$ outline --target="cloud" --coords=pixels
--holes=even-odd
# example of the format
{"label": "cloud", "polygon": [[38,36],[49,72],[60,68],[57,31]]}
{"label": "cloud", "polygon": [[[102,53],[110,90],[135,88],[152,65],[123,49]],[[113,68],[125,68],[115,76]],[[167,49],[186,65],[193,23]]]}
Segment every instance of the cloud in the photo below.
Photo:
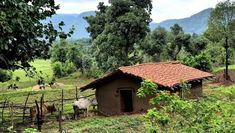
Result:
{"label": "cloud", "polygon": [[[176,19],[188,17],[203,10],[204,9],[208,8],[213,7],[221,0],[152,0],[153,7],[152,16],[153,21],[158,22],[160,22],[167,19]],[[97,9],[97,6],[99,2],[105,2],[105,4],[108,4],[108,0],[55,0],[57,4],[60,4],[60,11],[59,9],[57,13],[63,13],[68,14],[77,13],[81,13],[87,11],[93,11]]]}
{"label": "cloud", "polygon": [[214,7],[220,0],[153,0],[153,4],[152,19],[156,22],[160,22],[167,19],[176,19],[188,17],[203,10],[207,8]]}
{"label": "cloud", "polygon": [[60,5],[60,9],[56,12],[58,13],[67,14],[77,14],[87,11],[93,11],[97,9],[97,6],[99,2],[105,2],[107,5],[108,1],[109,0],[55,0],[56,3]]}

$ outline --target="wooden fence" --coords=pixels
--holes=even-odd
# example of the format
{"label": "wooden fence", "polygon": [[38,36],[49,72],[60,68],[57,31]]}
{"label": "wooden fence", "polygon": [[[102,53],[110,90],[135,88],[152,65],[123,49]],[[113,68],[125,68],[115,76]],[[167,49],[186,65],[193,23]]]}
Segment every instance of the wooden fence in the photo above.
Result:
{"label": "wooden fence", "polygon": [[[9,101],[6,99],[2,102],[0,102],[0,106],[1,120],[2,124],[5,122],[12,122],[13,120],[13,118],[17,118],[18,121],[21,117],[22,119],[22,123],[26,123],[26,118],[29,118],[30,114],[29,110],[28,112],[27,112],[31,107],[36,105],[37,109],[38,112],[41,112],[41,114],[38,113],[37,115],[37,122],[38,130],[41,131],[41,128],[44,121],[42,120],[42,105],[46,103],[53,103],[57,102],[60,103],[60,106],[58,110],[59,114],[58,119],[59,117],[59,131],[62,132],[62,127],[61,123],[62,121],[61,119],[63,115],[64,111],[64,102],[72,101],[77,100],[79,99],[78,94],[78,89],[76,86],[76,90],[75,97],[73,98],[69,98],[65,99],[64,96],[64,91],[62,88],[61,93],[61,98],[59,99],[50,100],[46,101],[44,99],[44,95],[43,93],[39,101],[37,100],[34,101],[36,102],[28,102],[30,96],[36,95],[38,94],[31,94],[30,91],[27,95],[23,104],[14,104],[14,103]],[[95,95],[93,94],[89,95],[84,97],[91,97]],[[7,120],[4,118],[10,118],[10,121],[9,119]]]}

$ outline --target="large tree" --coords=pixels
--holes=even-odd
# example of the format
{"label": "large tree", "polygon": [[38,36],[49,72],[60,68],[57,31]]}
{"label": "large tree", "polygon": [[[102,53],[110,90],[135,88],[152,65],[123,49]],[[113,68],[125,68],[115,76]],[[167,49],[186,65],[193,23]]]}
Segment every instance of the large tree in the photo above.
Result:
{"label": "large tree", "polygon": [[98,11],[96,12],[96,16],[87,17],[86,19],[90,26],[87,29],[91,34],[93,41],[97,47],[97,54],[96,59],[100,67],[104,70],[111,70],[123,65],[130,65],[134,59],[135,53],[135,46],[141,42],[145,37],[149,31],[149,27],[148,26],[151,21],[150,14],[151,16],[151,11],[152,7],[151,0],[109,0],[110,6],[105,6],[101,2],[98,7]]}
{"label": "large tree", "polygon": [[168,41],[167,48],[167,52],[171,60],[177,60],[178,55],[184,46],[186,46],[190,44],[190,40],[191,36],[189,34],[185,34],[182,28],[178,24],[174,24],[171,28],[171,32],[168,35]]}
{"label": "large tree", "polygon": [[[55,30],[51,22],[46,24],[41,21],[55,14],[57,9],[59,9],[59,6],[55,4],[54,0],[1,0],[0,3],[0,68],[5,69],[10,69],[25,68],[30,66],[28,62],[38,57],[42,57],[47,58],[49,54],[49,50],[52,43],[59,34],[61,38],[66,38],[67,34],[65,34],[61,31]],[[63,27],[63,22],[62,21],[59,25],[60,30],[62,25]]]}
{"label": "large tree", "polygon": [[151,57],[152,57],[153,62],[154,61],[159,61],[161,60],[161,56],[164,51],[166,47],[167,41],[167,32],[164,28],[160,27],[157,27],[156,29],[151,32],[151,33],[146,36],[145,43],[144,45],[141,45],[141,49],[143,49],[145,53]]}
{"label": "large tree", "polygon": [[235,1],[234,1],[227,0],[223,2],[219,2],[216,6],[216,7],[211,13],[208,24],[208,29],[205,34],[211,41],[216,42],[223,42],[226,53],[226,60],[225,67],[226,65],[225,74],[225,79],[229,80],[228,70],[229,50],[230,42],[232,41],[235,34]]}
{"label": "large tree", "polygon": [[208,41],[205,37],[200,35],[200,36],[196,34],[193,34],[190,40],[190,43],[184,47],[185,51],[189,53],[190,55],[195,56],[201,53],[201,51],[205,50],[207,45],[208,45]]}

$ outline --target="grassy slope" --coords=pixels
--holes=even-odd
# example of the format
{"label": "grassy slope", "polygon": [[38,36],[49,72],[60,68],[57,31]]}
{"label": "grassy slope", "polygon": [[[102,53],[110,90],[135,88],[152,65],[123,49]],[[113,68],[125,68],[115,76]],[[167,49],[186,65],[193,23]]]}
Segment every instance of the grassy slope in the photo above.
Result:
{"label": "grassy slope", "polygon": [[[49,60],[38,59],[36,60],[35,61],[30,63],[31,65],[35,67],[37,72],[41,71],[43,72],[43,76],[45,77],[49,76],[47,77],[52,77],[53,73],[51,66],[51,61]],[[14,80],[17,76],[20,77],[20,81],[22,82],[33,81],[37,79],[33,79],[25,76],[25,74],[26,74],[24,70],[17,70],[13,72],[13,78]]]}
{"label": "grassy slope", "polygon": [[[35,106],[34,102],[35,100],[39,100],[43,93],[44,95],[44,100],[47,101],[56,100],[61,98],[61,89],[59,88],[55,88],[50,90],[32,91],[32,86],[36,85],[37,83],[37,78],[30,78],[25,76],[26,73],[22,70],[16,70],[13,74],[13,79],[7,82],[1,83],[0,84],[0,102],[3,102],[7,98],[9,102],[13,102],[16,105],[24,105],[25,99],[29,92],[31,93],[30,97],[29,98],[28,103],[32,103],[34,104],[29,104],[26,106]],[[65,85],[64,92],[64,98],[67,99],[75,98],[76,91],[75,90],[75,86],[79,87],[86,84],[92,80],[90,79],[82,77],[81,77],[79,72],[77,72],[67,77],[56,79],[56,82],[62,83]],[[35,61],[31,63],[36,69],[38,72],[41,71],[43,72],[43,76],[47,78],[47,77],[51,77],[53,74],[51,67],[50,60],[35,60]],[[64,107],[65,113],[69,113],[68,114],[72,112],[72,101],[66,101]],[[9,90],[8,91],[7,86],[12,83],[16,83],[19,87],[21,89],[15,90]],[[95,92],[91,90],[89,91],[83,92],[79,92],[78,95],[82,95],[84,96],[89,95],[94,93]],[[14,80],[16,76],[20,77],[20,82],[17,82]],[[16,121],[14,122],[21,122],[23,118],[18,118],[14,120]],[[59,106],[60,105],[60,101],[59,101],[54,103],[58,105]],[[17,108],[16,112],[22,112],[22,110],[18,109]],[[5,123],[7,128],[9,123]],[[7,108],[5,112],[9,112]],[[3,114],[8,116],[8,113]],[[0,121],[1,123],[1,118]]]}
{"label": "grassy slope", "polygon": [[[217,68],[212,72],[217,73],[224,70],[226,68],[224,67],[219,67]],[[229,69],[231,70],[235,70],[235,65],[229,65]]]}

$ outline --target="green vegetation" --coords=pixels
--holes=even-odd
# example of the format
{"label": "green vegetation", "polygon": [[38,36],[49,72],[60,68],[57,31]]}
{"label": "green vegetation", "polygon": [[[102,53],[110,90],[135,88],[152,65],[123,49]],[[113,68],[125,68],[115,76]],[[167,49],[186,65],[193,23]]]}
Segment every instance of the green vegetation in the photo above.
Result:
{"label": "green vegetation", "polygon": [[[231,132],[231,133],[235,131],[235,109],[234,111],[235,103],[235,86],[224,88],[219,88],[217,91],[214,87],[214,91],[218,93],[208,96],[203,96],[205,97],[195,100],[184,100],[180,98],[177,94],[170,94],[164,90],[156,90],[156,86],[152,85],[153,83],[147,81],[143,81],[141,85],[142,90],[141,88],[138,92],[140,97],[146,94],[156,93],[156,96],[150,99],[150,103],[154,108],[149,109],[147,113],[144,117],[145,128],[150,132],[158,132],[156,131],[165,132],[175,132],[173,131],[182,132]],[[188,86],[184,83],[183,85],[186,91]]]}
{"label": "green vegetation", "polygon": [[143,41],[149,30],[148,24],[149,25],[151,21],[150,14],[151,16],[152,5],[151,0],[141,0],[143,1],[135,0],[113,0],[109,1],[109,5],[104,5],[103,1],[98,5],[98,9],[95,16],[90,16],[85,18],[89,24],[87,30],[91,35],[92,39],[96,46],[95,58],[99,67],[105,71],[111,71],[121,66],[135,64],[139,62],[138,56],[138,52],[137,48],[141,41]]}
{"label": "green vegetation", "polygon": [[216,7],[211,13],[211,15],[208,22],[208,28],[206,32],[205,31],[205,36],[213,42],[219,42],[224,45],[222,46],[224,47],[226,52],[225,57],[225,77],[227,81],[229,78],[228,70],[229,60],[229,48],[234,46],[232,46],[234,42],[235,30],[235,2],[230,0],[225,0],[227,1],[219,2],[216,6]]}
{"label": "green vegetation", "polygon": [[[204,90],[204,96],[197,101],[199,105],[195,105],[195,101],[190,101],[174,100],[175,103],[174,108],[176,105],[180,105],[177,109],[183,108],[186,110],[177,110],[182,111],[181,115],[185,113],[186,119],[181,118],[184,116],[169,116],[165,113],[157,116],[161,116],[159,119],[162,124],[156,125],[161,127],[162,132],[172,132],[176,131],[189,132],[193,130],[195,131],[197,130],[203,132],[202,127],[208,125],[208,131],[222,132],[226,131],[231,133],[235,131],[234,125],[235,121],[235,96],[235,85],[230,87],[210,87]],[[107,132],[117,133],[122,132],[148,132],[148,128],[147,117],[143,114],[139,114],[137,115],[126,115],[109,117],[97,116],[88,118],[84,118],[80,120],[74,120],[70,121],[62,122],[62,127],[69,132],[87,132],[91,133],[96,132],[98,133]],[[47,122],[43,127],[43,132],[58,132],[58,122]],[[190,126],[187,124],[193,123],[193,121],[183,121],[188,119],[192,120],[197,119],[200,124],[195,124]],[[199,110],[197,116],[192,112],[195,109]],[[176,127],[178,123],[182,121],[183,126]],[[190,109],[188,105],[192,105],[190,104],[194,104]],[[206,123],[209,119],[211,123]],[[169,97],[163,93],[166,98]],[[210,126],[209,124],[214,124]],[[151,112],[147,113],[150,114]],[[227,129],[230,128],[230,130]]]}
{"label": "green vegetation", "polygon": [[59,29],[61,30],[56,30],[51,22],[47,23],[43,23],[42,20],[43,20],[54,15],[59,8],[59,6],[55,4],[54,0],[50,1],[40,1],[24,0],[20,0],[14,1],[5,0],[0,2],[1,11],[0,12],[0,32],[1,30],[0,37],[0,68],[4,69],[13,70],[20,68],[24,68],[25,69],[29,67],[29,62],[39,57],[44,58],[48,58],[49,54],[49,50],[52,43],[56,40],[57,36],[61,38],[65,38],[71,35],[72,31],[66,35],[62,30],[63,22],[59,23]]}
{"label": "green vegetation", "polygon": [[[212,72],[216,73],[224,70],[226,68],[224,67],[219,67],[217,68]],[[230,65],[228,66],[229,70],[235,70],[235,65]]]}
{"label": "green vegetation", "polygon": [[[99,3],[96,15],[85,18],[89,24],[87,30],[91,35],[91,39],[82,39],[75,42],[64,40],[73,33],[72,30],[66,35],[62,30],[63,22],[59,23],[59,31],[55,30],[51,22],[47,24],[42,23],[42,20],[55,14],[57,9],[59,9],[54,0],[47,1],[33,0],[22,0],[12,1],[6,0],[0,3],[1,10],[0,15],[0,81],[5,81],[0,84],[0,103],[6,99],[15,104],[23,105],[27,95],[30,92],[29,102],[31,106],[35,105],[33,100],[37,100],[44,94],[44,101],[57,100],[61,98],[61,88],[64,88],[64,99],[75,99],[75,86],[79,87],[91,81],[88,77],[98,77],[109,71],[113,70],[121,66],[132,65],[145,62],[156,62],[170,60],[178,60],[187,65],[206,71],[211,71],[215,68],[219,67],[213,71],[217,74],[223,72],[224,67],[220,67],[225,64],[225,78],[229,79],[228,72],[228,64],[234,64],[235,47],[232,45],[235,41],[235,12],[234,1],[227,0],[223,2],[218,3],[215,9],[213,9],[210,17],[208,30],[202,35],[190,35],[185,33],[182,27],[178,24],[173,24],[169,31],[161,27],[156,28],[154,31],[150,32],[149,27],[152,7],[151,0],[111,0],[107,6],[103,2]],[[150,94],[156,96],[149,101],[155,108],[148,110],[147,114],[139,115],[108,117],[97,116],[76,121],[69,121],[63,122],[63,128],[71,132],[176,132],[235,132],[235,86],[227,87],[211,87],[207,84],[204,96],[196,100],[187,100],[179,98],[176,94],[170,95],[167,91],[158,90],[156,85],[150,81],[143,81],[137,95],[143,97]],[[43,132],[58,132],[58,124],[56,121],[47,123],[43,126]],[[65,101],[64,110],[64,115],[72,115],[73,111],[72,105],[72,101]],[[0,127],[11,131],[15,130],[11,123],[4,123]],[[53,86],[43,90],[37,89],[37,85],[45,85],[45,83]],[[78,93],[78,95],[85,95],[94,94],[93,90]],[[16,117],[11,118],[13,123],[20,123],[22,119],[20,115],[20,119]],[[58,36],[62,38],[58,43],[52,44]],[[182,86],[186,92],[188,85],[184,82]],[[37,132],[33,129],[25,129],[25,132]],[[6,116],[11,112],[7,109],[3,115]],[[231,65],[229,68],[235,69],[235,65]],[[58,108],[61,101],[56,101]],[[51,117],[58,117],[58,112]],[[11,73],[11,69],[16,71]],[[10,116],[5,119],[10,120]],[[45,58],[48,60],[41,60]],[[14,89],[8,89],[10,87]]]}

